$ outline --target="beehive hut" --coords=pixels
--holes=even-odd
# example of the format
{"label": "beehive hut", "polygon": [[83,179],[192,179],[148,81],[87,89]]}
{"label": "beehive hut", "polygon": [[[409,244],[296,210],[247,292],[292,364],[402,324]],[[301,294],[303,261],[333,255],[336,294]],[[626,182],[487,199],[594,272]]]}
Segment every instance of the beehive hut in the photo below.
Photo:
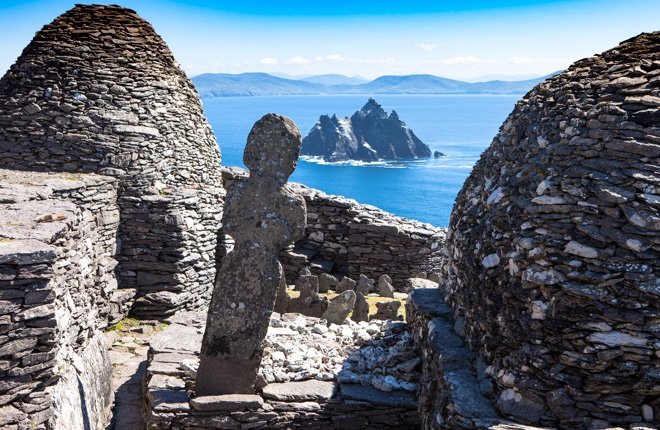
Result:
{"label": "beehive hut", "polygon": [[40,30],[0,82],[0,167],[12,169],[98,173],[119,179],[120,224],[117,274],[120,286],[128,295],[137,291],[134,311],[137,315],[160,317],[180,308],[197,306],[207,298],[214,279],[214,255],[221,211],[222,197],[219,150],[195,89],[152,26],[131,10],[117,6],[78,5]]}
{"label": "beehive hut", "polygon": [[569,69],[532,89],[517,105],[475,167],[458,196],[451,218],[442,276],[447,297],[458,319],[457,326],[486,363],[485,373],[494,387],[493,399],[502,414],[517,421],[579,429],[621,426],[640,421],[660,423],[660,33],[639,35],[602,54],[574,63]]}

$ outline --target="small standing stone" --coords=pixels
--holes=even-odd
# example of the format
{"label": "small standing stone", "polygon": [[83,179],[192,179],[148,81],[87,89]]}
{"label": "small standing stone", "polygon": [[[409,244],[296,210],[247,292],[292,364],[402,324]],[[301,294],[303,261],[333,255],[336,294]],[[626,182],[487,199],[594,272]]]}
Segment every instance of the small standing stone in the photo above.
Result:
{"label": "small standing stone", "polygon": [[356,298],[351,319],[356,322],[367,321],[369,320],[369,305],[365,298],[363,294],[359,292],[356,293]]}
{"label": "small standing stone", "polygon": [[374,290],[375,281],[372,279],[364,275],[360,275],[358,283],[355,289],[356,291],[361,293],[366,296]]}
{"label": "small standing stone", "polygon": [[281,314],[286,313],[289,305],[290,298],[287,291],[287,286],[285,277],[281,277],[276,298],[275,306],[274,311]]}
{"label": "small standing stone", "polygon": [[338,283],[338,279],[328,273],[324,273],[319,276],[319,293],[323,293],[323,294],[327,293],[331,289],[335,289]]}
{"label": "small standing stone", "polygon": [[402,302],[396,300],[389,301],[376,303],[377,313],[371,316],[370,319],[387,320],[401,320],[403,319],[401,315],[398,315],[398,310]]}
{"label": "small standing stone", "polygon": [[342,293],[330,301],[328,307],[321,317],[329,322],[327,323],[343,324],[347,317],[354,307],[356,299],[356,292],[349,290]]}
{"label": "small standing stone", "polygon": [[391,278],[387,275],[381,275],[378,281],[379,291],[379,295],[383,297],[394,298],[394,288],[391,283]]}
{"label": "small standing stone", "polygon": [[348,290],[355,290],[356,285],[356,281],[350,278],[346,277],[344,277],[338,284],[336,287],[336,291],[337,293],[341,293]]}

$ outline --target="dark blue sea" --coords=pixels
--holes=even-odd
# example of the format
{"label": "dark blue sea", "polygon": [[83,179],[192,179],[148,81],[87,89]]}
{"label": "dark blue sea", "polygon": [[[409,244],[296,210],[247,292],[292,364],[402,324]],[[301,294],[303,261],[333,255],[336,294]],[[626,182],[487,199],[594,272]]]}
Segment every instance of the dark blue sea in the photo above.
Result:
{"label": "dark blue sea", "polygon": [[[374,205],[397,215],[429,223],[446,228],[455,198],[470,170],[493,138],[520,96],[484,95],[375,95],[375,99],[389,113],[395,109],[400,117],[431,150],[445,153],[445,157],[402,162],[359,164],[351,163],[332,165],[302,159],[290,180],[301,183],[328,193],[352,198],[361,203]],[[304,138],[322,114],[336,114],[341,118],[351,115],[368,101],[369,95],[316,95],[302,96],[221,97],[203,100],[205,113],[214,131],[222,153],[222,165],[243,167],[242,154],[247,136],[254,122],[266,113],[275,112],[290,117],[299,127]]]}

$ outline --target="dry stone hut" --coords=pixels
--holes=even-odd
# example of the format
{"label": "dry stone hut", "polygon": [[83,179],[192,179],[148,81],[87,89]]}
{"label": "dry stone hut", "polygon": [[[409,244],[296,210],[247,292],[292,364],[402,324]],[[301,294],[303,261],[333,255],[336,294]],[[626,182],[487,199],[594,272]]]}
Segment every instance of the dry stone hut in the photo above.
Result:
{"label": "dry stone hut", "polygon": [[214,277],[214,256],[221,212],[222,195],[219,151],[195,89],[152,26],[131,10],[116,6],[78,5],[41,29],[0,82],[0,167],[12,169],[98,173],[119,179],[120,230],[118,234],[119,286],[126,291],[138,288],[134,312],[142,316],[164,316],[179,308],[194,308],[208,298]]}
{"label": "dry stone hut", "polygon": [[447,298],[471,347],[478,352],[485,364],[481,371],[494,385],[493,399],[501,413],[517,421],[576,429],[621,426],[636,422],[660,422],[660,32],[640,35],[602,54],[575,63],[569,69],[532,89],[517,105],[475,167],[459,195],[451,217],[443,273]]}

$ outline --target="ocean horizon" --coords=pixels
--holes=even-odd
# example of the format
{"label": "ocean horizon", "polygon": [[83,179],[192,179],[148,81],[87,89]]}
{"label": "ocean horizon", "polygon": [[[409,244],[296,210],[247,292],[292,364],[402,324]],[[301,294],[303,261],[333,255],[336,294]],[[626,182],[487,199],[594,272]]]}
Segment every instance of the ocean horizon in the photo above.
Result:
{"label": "ocean horizon", "polygon": [[352,161],[337,163],[328,163],[313,157],[302,157],[290,181],[300,183],[332,195],[339,195],[353,199],[360,203],[373,205],[396,215],[442,227],[447,226],[455,198],[480,155],[489,145],[520,96],[516,95],[296,95],[292,96],[220,97],[203,99],[204,111],[215,133],[222,155],[222,165],[243,167],[242,155],[247,136],[255,121],[270,112],[282,114],[292,119],[299,128],[303,137],[312,129],[321,115],[336,115],[343,119],[358,110],[372,97],[389,113],[394,109],[399,116],[432,151],[441,151],[446,156],[402,161],[382,161],[371,163]]}

